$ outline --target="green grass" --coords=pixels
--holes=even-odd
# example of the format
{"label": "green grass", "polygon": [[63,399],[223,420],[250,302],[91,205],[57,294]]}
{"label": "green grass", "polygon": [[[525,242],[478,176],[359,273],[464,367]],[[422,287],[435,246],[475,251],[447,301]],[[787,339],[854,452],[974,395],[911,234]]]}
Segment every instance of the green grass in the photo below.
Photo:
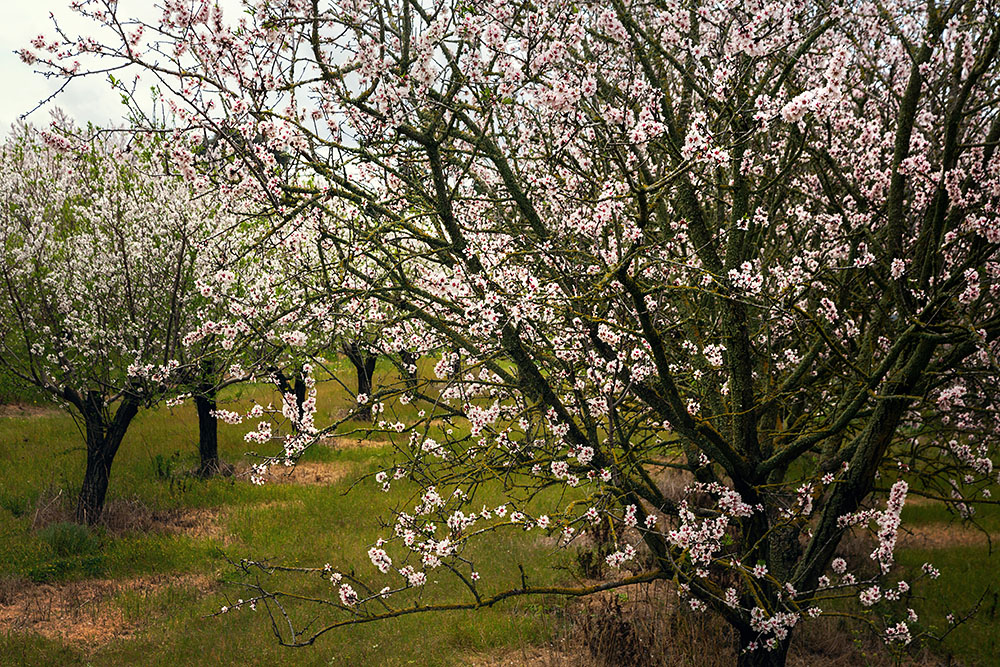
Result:
{"label": "green grass", "polygon": [[[292,664],[313,665],[408,664],[439,665],[462,664],[470,653],[545,641],[553,629],[554,601],[512,601],[484,611],[413,615],[328,633],[309,648],[293,649],[278,646],[265,611],[245,610],[211,617],[220,607],[246,594],[227,558],[270,558],[288,565],[322,566],[326,562],[366,575],[374,572],[365,552],[379,533],[377,517],[389,518],[400,495],[382,493],[371,480],[346,493],[352,479],[389,465],[392,447],[345,449],[314,446],[302,459],[353,466],[351,477],[326,487],[278,483],[255,486],[239,476],[204,480],[188,474],[197,467],[197,420],[193,406],[140,412],[114,462],[107,506],[140,507],[148,513],[203,509],[217,516],[218,529],[202,536],[143,531],[125,532],[82,528],[57,522],[43,528],[38,519],[56,507],[71,513],[82,475],[85,454],[77,427],[67,413],[56,412],[28,418],[0,418],[0,464],[11,473],[0,476],[0,577],[10,581],[63,582],[94,579],[128,580],[136,577],[198,575],[214,583],[209,593],[182,586],[160,588],[149,594],[136,590],[119,593],[106,601],[139,629],[131,637],[95,644],[68,643],[23,633],[0,634],[0,664],[60,665],[91,664]],[[498,587],[518,582],[517,562],[553,561],[535,535],[515,534],[477,552],[484,581]],[[353,399],[333,382],[320,383],[318,424],[326,423],[353,405]],[[274,576],[268,584],[305,594],[335,598],[337,590],[320,577]],[[223,461],[246,464],[243,434],[253,426],[219,426],[219,449]],[[224,395],[227,408],[247,407],[250,397],[266,402],[280,400],[265,386],[233,388]],[[291,604],[288,610],[303,623],[324,624],[323,609]],[[424,601],[455,594],[454,581],[426,587]],[[529,572],[533,583],[553,583],[560,574],[547,568]],[[344,431],[365,430],[365,424],[346,424]],[[419,406],[403,407],[412,419]]]}
{"label": "green grass", "polygon": [[[937,581],[922,581],[913,606],[919,615],[921,625],[939,636],[949,629],[948,613],[961,618],[979,604],[978,614],[949,632],[942,642],[930,642],[931,649],[945,657],[952,656],[967,665],[995,665],[1000,651],[1000,573],[1000,544],[994,538],[1000,532],[1000,508],[994,505],[979,505],[976,514],[976,523],[994,537],[991,554],[985,542],[934,549],[897,549],[897,561],[912,579],[925,563],[930,563],[940,570],[941,574]],[[932,524],[939,526],[950,523],[961,524],[960,520],[939,504],[909,503],[903,508],[903,526],[915,527]]]}
{"label": "green grass", "polygon": [[[410,616],[333,631],[306,649],[280,648],[265,612],[244,610],[218,616],[211,614],[247,594],[238,584],[245,579],[226,559],[266,558],[292,565],[319,566],[329,561],[345,572],[374,573],[365,551],[379,533],[379,518],[387,519],[406,491],[405,482],[396,483],[394,494],[382,494],[371,480],[346,493],[353,479],[389,465],[392,447],[344,449],[313,447],[303,460],[351,466],[352,476],[326,487],[285,484],[252,485],[244,478],[201,479],[188,474],[197,468],[197,419],[192,405],[139,413],[113,466],[108,505],[159,513],[200,510],[213,517],[217,528],[203,535],[81,528],[44,520],[55,506],[70,515],[81,480],[85,453],[77,426],[68,415],[57,411],[27,418],[0,418],[0,538],[0,587],[4,581],[66,582],[97,579],[125,581],[139,577],[176,578],[184,574],[210,583],[207,591],[183,585],[117,592],[108,601],[136,631],[129,637],[96,644],[68,643],[25,633],[0,634],[0,665],[215,664],[380,665],[463,665],[471,654],[543,643],[562,630],[563,602],[552,599],[512,600],[491,609]],[[910,580],[924,562],[931,562],[943,572],[939,581],[921,585],[913,602],[924,626],[939,632],[947,627],[944,615],[969,610],[986,590],[980,614],[931,649],[967,664],[989,665],[1000,652],[997,583],[1000,559],[981,546],[958,546],[932,550],[898,549],[897,558]],[[532,534],[514,533],[471,548],[488,593],[519,582],[518,563],[553,564],[569,558]],[[333,381],[320,382],[317,424],[330,423],[354,406],[352,397]],[[335,597],[336,589],[318,576],[268,575],[268,586],[319,597]],[[246,465],[244,434],[252,425],[219,427],[219,447],[223,461]],[[267,386],[248,386],[225,391],[221,408],[246,408],[251,400],[280,402]],[[950,520],[939,506],[909,503],[904,511],[904,525],[937,524]],[[313,606],[290,604],[287,609],[301,623],[321,627],[334,618]],[[554,583],[569,576],[563,571],[540,566],[527,569],[532,584]],[[453,597],[457,590],[453,579],[422,590],[423,602]],[[990,533],[1000,532],[1000,511],[984,507],[979,518]],[[420,406],[408,405],[386,420],[413,419]],[[367,425],[349,421],[341,430],[362,438]],[[568,500],[544,493],[537,500],[549,509]],[[477,501],[489,505],[501,499],[486,487]],[[376,386],[395,374],[380,363]],[[350,377],[348,362],[336,359],[331,366]]]}

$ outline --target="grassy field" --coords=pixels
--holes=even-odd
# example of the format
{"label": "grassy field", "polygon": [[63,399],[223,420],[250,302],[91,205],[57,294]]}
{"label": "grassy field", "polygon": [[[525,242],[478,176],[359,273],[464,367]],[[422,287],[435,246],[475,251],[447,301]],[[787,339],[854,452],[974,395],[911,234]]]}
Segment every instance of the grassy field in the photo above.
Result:
{"label": "grassy field", "polygon": [[[347,492],[353,479],[386,466],[393,453],[389,444],[353,442],[361,433],[310,449],[294,476],[256,487],[240,476],[204,480],[190,474],[197,466],[197,422],[192,406],[140,413],[114,464],[108,502],[108,526],[88,531],[68,523],[82,476],[84,451],[72,418],[59,411],[34,408],[25,413],[8,410],[0,420],[0,620],[0,665],[164,664],[467,665],[477,656],[526,655],[526,647],[541,646],[566,635],[574,609],[557,600],[521,600],[483,611],[411,616],[330,633],[309,648],[291,649],[277,645],[267,614],[246,610],[220,615],[211,614],[245,594],[228,559],[268,558],[309,567],[331,562],[346,570],[371,571],[365,552],[377,535],[378,517],[389,517],[398,495],[381,493],[371,479]],[[966,664],[988,665],[1000,651],[996,577],[1000,562],[972,532],[947,527],[948,516],[934,506],[918,505],[906,508],[907,518],[920,529],[900,552],[900,564],[913,571],[929,560],[943,571],[932,596],[914,602],[923,622],[940,626],[943,615],[970,608],[991,585],[977,617],[931,648],[943,661],[951,656]],[[570,555],[531,534],[518,534],[492,544],[481,555],[483,582],[516,583],[519,562],[570,562]],[[220,426],[220,453],[225,461],[246,468],[244,427]],[[318,424],[346,410],[351,398],[332,382],[320,385]],[[336,590],[318,576],[305,579],[273,574],[269,585],[332,598]],[[226,399],[244,406],[250,397],[269,401],[268,389],[258,387],[232,391]],[[567,570],[540,569],[529,573],[535,583],[569,578]],[[300,621],[323,625],[323,615],[314,608],[291,609]],[[1000,532],[998,514],[985,513],[987,532]],[[918,541],[925,532],[939,537]],[[546,665],[560,662],[550,654]]]}
{"label": "grassy field", "polygon": [[[331,561],[345,570],[371,571],[365,552],[377,536],[377,516],[389,516],[396,497],[382,493],[372,480],[346,493],[352,480],[391,461],[392,446],[353,447],[349,438],[311,449],[291,479],[279,473],[273,482],[257,487],[241,476],[204,480],[188,474],[197,467],[197,420],[192,406],[140,413],[115,461],[107,506],[109,527],[88,531],[67,524],[82,476],[84,452],[74,421],[62,412],[33,409],[25,416],[0,417],[0,525],[0,605],[23,598],[26,587],[63,592],[79,582],[72,600],[46,599],[41,608],[14,606],[22,618],[2,618],[8,631],[0,635],[0,664],[274,664],[391,664],[464,664],[468,656],[502,647],[542,642],[553,629],[550,614],[539,614],[540,601],[522,601],[479,612],[413,616],[330,634],[312,648],[294,649],[278,647],[266,614],[248,611],[207,617],[242,594],[227,558],[272,558],[285,564],[318,566]],[[511,539],[496,546],[482,575],[497,581],[516,582],[518,560],[529,561],[547,547],[535,541]],[[220,426],[220,454],[224,460],[245,467],[243,434],[248,428]],[[347,406],[349,397],[331,383],[320,385],[319,424]],[[317,577],[288,583],[300,592],[333,596],[336,589]],[[257,387],[229,397],[244,406],[250,394],[267,401],[267,389]],[[9,631],[19,625],[42,633]]]}
{"label": "grassy field", "polygon": [[980,506],[977,515],[978,528],[964,525],[938,504],[912,502],[903,512],[903,525],[911,532],[903,538],[904,548],[898,549],[898,562],[908,572],[916,573],[928,561],[942,572],[938,580],[924,587],[914,605],[923,621],[933,626],[937,635],[949,629],[947,614],[961,616],[978,607],[978,612],[968,621],[952,631],[941,644],[931,644],[932,649],[946,659],[952,656],[962,664],[989,666],[1000,664],[1000,544],[1000,510],[995,506]]}

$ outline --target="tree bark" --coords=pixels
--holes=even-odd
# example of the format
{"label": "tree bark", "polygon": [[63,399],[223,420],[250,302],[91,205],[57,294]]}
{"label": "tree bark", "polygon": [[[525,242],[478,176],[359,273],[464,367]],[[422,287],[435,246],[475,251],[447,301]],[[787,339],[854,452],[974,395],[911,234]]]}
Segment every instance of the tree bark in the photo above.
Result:
{"label": "tree bark", "polygon": [[216,394],[214,387],[195,396],[195,402],[197,410],[199,425],[199,448],[200,462],[198,474],[204,477],[215,476],[220,470],[220,465],[218,453],[217,418],[211,413],[217,409]]}
{"label": "tree bark", "polygon": [[416,366],[418,359],[415,355],[406,350],[401,350],[400,355],[401,361],[404,368],[404,381],[407,388],[412,390],[417,388],[418,384],[418,378],[416,370]]}
{"label": "tree bark", "polygon": [[[357,379],[357,393],[371,397],[373,389],[372,382],[377,359],[376,355],[365,353],[357,343],[353,342],[342,346],[345,354],[355,368]],[[370,400],[360,407],[358,418],[368,421],[373,420]]]}
{"label": "tree bark", "polygon": [[[290,394],[294,397],[295,407],[296,424],[302,421],[303,415],[303,408],[308,388],[299,368],[291,381],[282,372],[278,371],[275,374],[279,390],[284,394]],[[297,426],[293,426],[294,430],[298,430]]]}
{"label": "tree bark", "polygon": [[306,396],[307,388],[305,381],[301,374],[296,374],[293,384],[293,393],[295,398],[296,414],[300,422],[304,415],[303,408]]}
{"label": "tree bark", "polygon": [[76,518],[78,522],[92,525],[100,521],[109,484],[111,466],[129,425],[138,412],[139,402],[130,397],[123,398],[112,419],[108,420],[103,409],[103,397],[97,392],[90,392],[84,401],[81,410],[84,419],[87,444],[87,462],[85,474],[79,497]]}
{"label": "tree bark", "polygon": [[205,359],[201,365],[201,376],[194,396],[199,425],[199,451],[200,461],[198,474],[203,477],[210,477],[219,473],[221,469],[218,453],[218,427],[217,418],[212,414],[217,408],[217,387],[214,381],[215,377],[215,364],[213,359]]}

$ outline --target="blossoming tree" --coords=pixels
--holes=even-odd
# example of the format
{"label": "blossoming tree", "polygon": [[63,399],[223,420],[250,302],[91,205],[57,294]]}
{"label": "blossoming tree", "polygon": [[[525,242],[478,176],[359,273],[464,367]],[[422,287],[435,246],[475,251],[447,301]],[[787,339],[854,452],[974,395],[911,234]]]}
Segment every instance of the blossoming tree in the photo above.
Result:
{"label": "blossoming tree", "polygon": [[0,361],[11,374],[52,394],[79,418],[86,441],[87,462],[77,510],[77,520],[93,523],[99,520],[108,486],[111,466],[127,430],[140,408],[159,401],[181,367],[177,359],[182,330],[189,319],[196,249],[208,229],[213,212],[194,202],[192,192],[179,178],[162,173],[157,160],[158,142],[147,136],[75,131],[65,117],[55,118],[60,130],[39,130],[27,125],[16,126],[2,147],[3,180],[0,184],[0,242],[3,297],[0,301]]}
{"label": "blossoming tree", "polygon": [[[461,580],[467,597],[440,608],[475,608],[529,593],[583,594],[632,583],[672,578],[692,609],[720,614],[738,633],[741,665],[783,664],[794,626],[829,610],[830,599],[856,595],[864,606],[904,600],[911,586],[892,568],[896,533],[908,492],[938,498],[967,514],[989,498],[996,450],[1000,177],[996,5],[990,1],[797,2],[503,2],[495,0],[288,0],[247,3],[247,13],[231,22],[210,2],[168,1],[157,24],[125,20],[115,2],[75,2],[113,38],[39,41],[21,57],[73,77],[86,58],[145,67],[173,96],[166,99],[192,127],[228,126],[265,141],[243,153],[243,175],[285,211],[290,227],[312,219],[323,228],[320,269],[358,279],[333,284],[329,299],[375,299],[398,319],[417,319],[451,348],[441,361],[442,405],[464,417],[462,429],[409,429],[399,465],[377,481],[418,491],[371,551],[373,577],[326,571],[337,588],[326,627],[291,628],[282,641],[302,645],[333,628],[436,607],[415,602],[429,572]],[[468,545],[502,530],[540,530],[571,542],[599,521],[613,527],[618,546],[608,559],[623,576],[594,586],[499,588],[480,576]],[[837,557],[838,543],[851,528],[870,528],[876,539],[869,570]],[[316,177],[309,187],[279,182],[262,169],[277,151],[291,156]],[[910,643],[915,613],[887,605],[881,632],[895,646]],[[671,467],[691,475],[687,494],[667,496],[656,480]],[[572,501],[545,511],[529,501],[539,488],[564,487]],[[501,485],[509,500],[498,507],[478,507],[475,491],[483,484]],[[253,601],[269,603],[282,595],[260,586]]]}

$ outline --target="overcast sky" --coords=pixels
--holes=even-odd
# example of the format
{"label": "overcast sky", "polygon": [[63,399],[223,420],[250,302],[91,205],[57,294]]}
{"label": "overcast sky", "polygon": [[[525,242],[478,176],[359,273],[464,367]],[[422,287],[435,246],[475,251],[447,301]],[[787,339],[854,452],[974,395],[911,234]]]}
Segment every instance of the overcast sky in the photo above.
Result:
{"label": "overcast sky", "polygon": [[[16,118],[34,107],[58,88],[62,81],[47,80],[21,61],[14,51],[27,45],[37,34],[54,35],[49,13],[55,13],[64,29],[74,37],[80,30],[80,25],[68,10],[68,0],[0,0],[0,71],[2,75],[2,90],[0,94],[0,126],[5,134]],[[32,114],[28,119],[36,125],[45,125],[50,121],[49,111],[56,103],[80,123],[91,121],[104,125],[120,119],[124,108],[106,81],[94,78],[73,81],[55,100]]]}
{"label": "overcast sky", "polygon": [[[65,33],[74,39],[79,33],[93,34],[93,24],[80,18],[68,9],[70,0],[0,0],[0,126],[0,130],[5,134],[20,115],[29,111],[59,88],[64,80],[48,79],[35,72],[38,67],[25,65],[13,51],[29,45],[30,40],[41,33],[51,39],[55,34],[49,13],[54,14]],[[124,110],[119,93],[114,92],[105,78],[95,76],[74,80],[51,102],[32,113],[28,120],[36,125],[47,125],[50,119],[50,110],[58,105],[81,125],[89,121],[104,126],[122,121]],[[153,23],[159,15],[153,0],[119,0],[119,16],[123,18],[139,17]],[[220,0],[219,4],[224,8],[227,21],[234,21],[239,15],[241,0]],[[149,87],[154,81],[150,76],[149,81],[139,84]],[[118,78],[128,80],[128,76],[117,73]]]}

